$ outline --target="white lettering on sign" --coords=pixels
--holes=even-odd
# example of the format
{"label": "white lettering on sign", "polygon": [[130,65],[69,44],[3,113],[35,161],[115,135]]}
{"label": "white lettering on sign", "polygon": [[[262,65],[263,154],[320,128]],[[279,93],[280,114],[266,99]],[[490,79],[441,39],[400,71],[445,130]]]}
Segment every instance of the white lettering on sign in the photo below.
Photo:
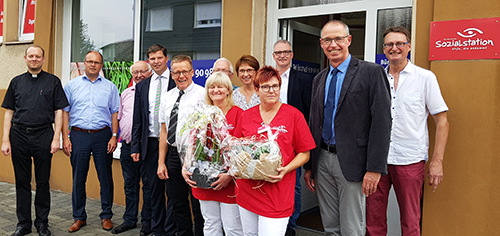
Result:
{"label": "white lettering on sign", "polygon": [[478,46],[487,46],[489,45],[494,46],[494,44],[493,40],[489,39],[481,39],[480,38],[473,40],[471,39],[463,41],[454,39],[450,40],[442,41],[440,40],[436,41],[436,48],[447,47],[459,47]]}
{"label": "white lettering on sign", "polygon": [[196,69],[195,72],[195,77],[203,77],[208,78],[212,73],[213,68],[209,68],[211,69]]}
{"label": "white lettering on sign", "polygon": [[30,4],[33,5],[35,5],[36,1],[37,0],[32,0]]}
{"label": "white lettering on sign", "polygon": [[35,21],[35,19],[28,19],[28,24],[30,25],[34,25]]}

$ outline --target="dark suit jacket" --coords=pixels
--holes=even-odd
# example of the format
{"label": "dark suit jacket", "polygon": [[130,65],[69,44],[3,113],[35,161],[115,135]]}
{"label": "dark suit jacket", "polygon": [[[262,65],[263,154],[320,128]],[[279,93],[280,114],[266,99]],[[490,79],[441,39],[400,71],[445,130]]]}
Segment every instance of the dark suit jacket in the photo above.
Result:
{"label": "dark suit jacket", "polygon": [[309,114],[310,110],[311,98],[312,83],[313,79],[312,76],[306,73],[295,70],[292,67],[290,70],[289,79],[287,99],[287,104],[291,105],[301,111],[307,121],[309,121]]}
{"label": "dark suit jacket", "polygon": [[[150,86],[151,76],[136,84],[134,103],[133,125],[132,130],[131,153],[139,153],[142,160],[146,157],[147,151],[149,132],[149,90]],[[168,90],[172,89],[175,85],[175,83],[171,77],[169,79]]]}
{"label": "dark suit jacket", "polygon": [[[382,66],[352,57],[342,87],[338,103],[338,107],[334,121],[337,154],[344,177],[350,182],[361,182],[367,170],[387,174],[387,156],[389,148],[391,124],[391,106],[389,85],[384,70]],[[309,125],[317,146],[311,153],[311,160],[305,165],[305,169],[312,169],[312,173],[316,175],[317,160],[321,145],[324,114],[325,83],[330,68],[326,68],[317,75],[314,79],[312,91],[312,101]]]}

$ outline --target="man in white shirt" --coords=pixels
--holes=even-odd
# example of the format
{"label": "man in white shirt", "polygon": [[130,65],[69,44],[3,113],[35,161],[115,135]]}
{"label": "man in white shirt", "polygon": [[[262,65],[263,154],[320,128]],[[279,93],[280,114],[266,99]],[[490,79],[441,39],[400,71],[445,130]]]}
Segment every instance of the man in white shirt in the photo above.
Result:
{"label": "man in white shirt", "polygon": [[390,63],[386,70],[391,91],[392,105],[392,115],[393,119],[391,133],[391,140],[388,158],[388,174],[381,177],[376,192],[367,198],[367,235],[387,235],[387,219],[386,214],[389,190],[393,184],[400,209],[402,235],[420,235],[421,200],[425,175],[425,164],[428,160],[428,152],[429,144],[427,122],[427,118],[430,112],[436,124],[436,131],[434,151],[428,167],[427,174],[429,178],[429,184],[434,192],[443,178],[442,164],[448,135],[449,125],[447,119],[448,108],[441,94],[436,76],[430,71],[419,67],[411,63],[407,58],[411,47],[409,31],[402,26],[387,28],[384,33],[384,52]]}
{"label": "man in white shirt", "polygon": [[[309,74],[293,69],[291,65],[294,54],[290,43],[286,40],[279,40],[274,44],[273,51],[273,58],[276,63],[276,67],[281,77],[280,101],[293,106],[302,112],[307,122],[309,118],[311,99],[312,82],[313,80]],[[291,217],[290,217],[285,236],[295,236],[296,222],[300,214],[301,208],[301,186],[300,181],[302,170],[302,166],[296,170],[295,198],[294,211]]]}
{"label": "man in white shirt", "polygon": [[178,134],[189,114],[189,107],[194,106],[200,101],[204,101],[205,97],[205,89],[197,84],[194,84],[192,78],[194,74],[191,57],[184,55],[176,55],[171,62],[171,74],[176,84],[176,88],[169,91],[162,99],[162,103],[160,111],[160,118],[161,128],[159,146],[159,155],[157,175],[160,179],[167,180],[167,196],[172,201],[174,218],[177,229],[177,235],[193,235],[192,228],[192,221],[188,197],[190,195],[195,224],[195,235],[203,235],[203,227],[204,221],[200,209],[199,201],[191,195],[190,188],[185,181],[181,173],[182,165],[177,148],[179,139]]}

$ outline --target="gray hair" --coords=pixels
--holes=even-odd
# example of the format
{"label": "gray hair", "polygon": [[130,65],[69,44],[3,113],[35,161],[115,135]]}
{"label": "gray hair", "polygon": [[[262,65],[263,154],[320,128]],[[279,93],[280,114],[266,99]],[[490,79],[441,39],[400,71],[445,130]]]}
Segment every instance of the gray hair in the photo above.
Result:
{"label": "gray hair", "polygon": [[213,67],[214,69],[216,65],[219,61],[224,61],[228,63],[230,68],[230,72],[233,73],[234,73],[234,71],[232,63],[226,58],[223,57],[218,59],[214,62]]}

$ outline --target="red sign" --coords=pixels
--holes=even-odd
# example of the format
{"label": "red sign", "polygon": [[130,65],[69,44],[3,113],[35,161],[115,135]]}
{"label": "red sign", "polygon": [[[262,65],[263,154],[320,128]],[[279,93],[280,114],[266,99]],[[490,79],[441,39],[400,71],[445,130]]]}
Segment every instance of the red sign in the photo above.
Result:
{"label": "red sign", "polygon": [[4,3],[3,0],[0,0],[0,37],[4,36],[3,35],[3,29],[4,13],[4,9],[3,11],[4,5],[3,7]]}
{"label": "red sign", "polygon": [[500,59],[500,17],[488,18],[463,20],[447,21],[431,22],[430,33],[429,60],[463,60],[486,59]]}
{"label": "red sign", "polygon": [[35,8],[36,0],[26,0],[27,2],[26,10],[25,14],[24,27],[23,34],[34,33],[35,15]]}

